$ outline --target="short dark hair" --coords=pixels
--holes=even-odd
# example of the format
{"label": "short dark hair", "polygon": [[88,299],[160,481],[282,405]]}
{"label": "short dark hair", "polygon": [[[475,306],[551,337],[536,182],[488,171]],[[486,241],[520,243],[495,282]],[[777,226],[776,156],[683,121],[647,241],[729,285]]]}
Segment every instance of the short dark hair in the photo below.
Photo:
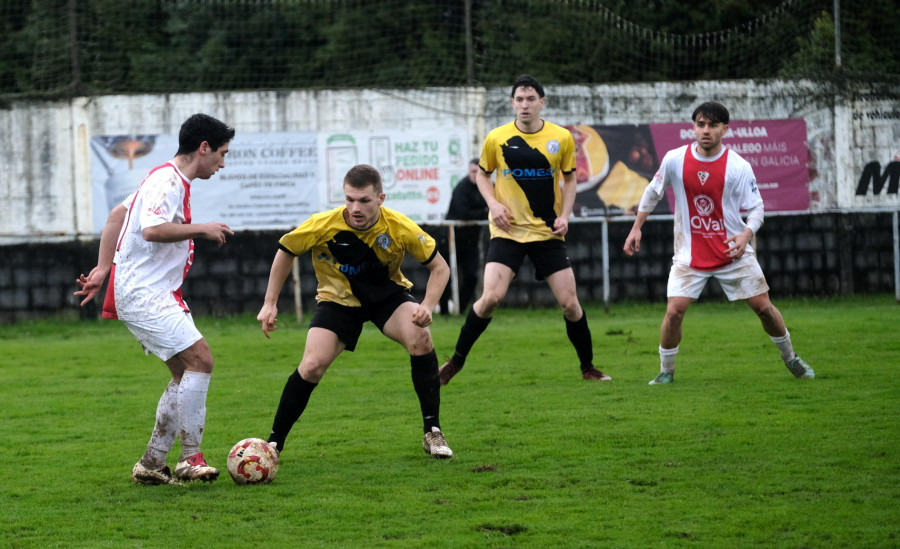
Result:
{"label": "short dark hair", "polygon": [[176,155],[188,155],[196,152],[205,140],[214,151],[232,140],[235,134],[235,130],[224,123],[206,114],[199,113],[191,116],[182,124],[179,134],[179,147]]}
{"label": "short dark hair", "polygon": [[351,168],[347,173],[343,181],[344,184],[356,189],[363,189],[371,184],[378,195],[383,192],[382,179],[380,172],[371,165],[363,164],[359,164]]}
{"label": "short dark hair", "polygon": [[480,163],[480,157],[472,157],[469,162],[470,165],[479,165]]}
{"label": "short dark hair", "polygon": [[713,101],[707,101],[698,106],[693,112],[692,117],[692,121],[696,122],[697,118],[701,115],[711,122],[717,123],[728,124],[730,117],[729,112],[725,106],[720,103]]}
{"label": "short dark hair", "polygon": [[544,89],[538,80],[529,75],[520,75],[515,81],[512,87],[511,93],[511,97],[514,97],[517,89],[521,87],[532,88],[538,93],[539,97],[543,98],[545,95]]}

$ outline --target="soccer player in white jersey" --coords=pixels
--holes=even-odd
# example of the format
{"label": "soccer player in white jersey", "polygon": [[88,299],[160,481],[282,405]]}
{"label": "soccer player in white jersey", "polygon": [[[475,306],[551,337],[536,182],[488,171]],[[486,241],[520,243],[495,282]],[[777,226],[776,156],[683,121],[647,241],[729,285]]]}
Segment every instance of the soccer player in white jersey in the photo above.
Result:
{"label": "soccer player in white jersey", "polygon": [[[667,287],[668,305],[660,331],[660,372],[650,385],[670,383],[674,380],[675,361],[682,335],[683,318],[691,302],[699,297],[708,279],[715,276],[729,300],[745,300],[758,316],[765,331],[778,348],[788,370],[797,378],[814,379],[813,369],[795,353],[782,316],[770,300],[766,281],[750,242],[763,223],[764,209],[751,166],[736,153],[723,146],[721,142],[728,129],[729,111],[718,102],[704,102],[693,111],[692,118],[696,142],[670,151],[664,156],[659,169],[643,194],[635,221],[624,245],[624,252],[630,256],[640,251],[643,225],[669,186],[675,195],[674,220],[674,256]],[[746,222],[741,218],[741,209],[748,211]]]}
{"label": "soccer player in white jersey", "polygon": [[[166,363],[172,376],[158,403],[155,426],[145,453],[132,470],[132,482],[145,485],[174,484],[192,480],[214,481],[220,472],[207,464],[200,448],[205,425],[207,391],[213,366],[213,359],[208,344],[195,326],[189,309],[182,297],[181,286],[193,261],[194,238],[208,239],[222,246],[233,232],[225,223],[191,224],[190,191],[192,179],[208,179],[225,165],[225,156],[236,131],[220,121],[204,114],[194,114],[181,125],[179,136],[179,147],[174,159],[152,170],[136,191],[112,210],[101,236],[98,264],[87,276],[82,274],[76,281],[81,288],[75,295],[83,296],[82,306],[94,298],[109,273],[110,279],[103,307],[103,317],[120,319],[141,344],[147,354],[154,354]],[[182,451],[173,474],[166,464],[166,457],[180,435]]]}

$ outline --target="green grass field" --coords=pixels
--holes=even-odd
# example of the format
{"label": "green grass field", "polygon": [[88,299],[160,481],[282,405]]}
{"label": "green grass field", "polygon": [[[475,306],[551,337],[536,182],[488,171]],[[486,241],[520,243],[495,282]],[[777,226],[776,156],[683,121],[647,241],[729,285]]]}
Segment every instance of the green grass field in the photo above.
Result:
{"label": "green grass field", "polygon": [[[897,547],[900,543],[900,375],[900,307],[890,295],[842,299],[777,301],[798,351],[817,371],[816,381],[795,381],[746,304],[697,303],[688,311],[674,385],[647,386],[658,370],[658,329],[664,305],[632,304],[587,308],[599,367],[614,377],[613,383],[582,382],[558,310],[500,310],[459,376],[443,390],[442,424],[455,459],[435,461],[422,452],[420,418],[404,350],[368,326],[355,353],[345,353],[331,368],[288,440],[277,479],[271,485],[239,487],[224,474],[216,484],[146,487],[131,485],[130,468],[143,452],[152,427],[156,403],[169,377],[162,362],[145,356],[120,322],[39,322],[0,327],[0,387],[3,472],[0,482],[3,514],[0,547],[461,547]],[[287,313],[272,340],[265,340],[253,318],[197,319],[216,356],[203,446],[210,464],[223,468],[232,443],[249,436],[266,437],[284,381],[302,353],[306,324],[292,324]],[[462,319],[438,317],[432,329],[440,357],[451,354]]]}

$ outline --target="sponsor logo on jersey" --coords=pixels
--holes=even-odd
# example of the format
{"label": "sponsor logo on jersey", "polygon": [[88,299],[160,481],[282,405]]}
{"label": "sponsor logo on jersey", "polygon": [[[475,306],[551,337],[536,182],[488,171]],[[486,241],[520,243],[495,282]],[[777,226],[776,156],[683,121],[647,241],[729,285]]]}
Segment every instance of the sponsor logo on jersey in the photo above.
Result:
{"label": "sponsor logo on jersey", "polygon": [[517,180],[540,179],[550,178],[554,177],[556,170],[553,168],[535,168],[513,169],[507,168],[503,170],[503,176],[511,176]]}
{"label": "sponsor logo on jersey", "polygon": [[709,219],[710,215],[714,212],[715,208],[714,202],[709,196],[703,195],[696,195],[693,200],[694,206],[698,215],[690,217],[690,224],[693,229],[702,230],[707,233],[724,230],[724,223],[722,219]]}
{"label": "sponsor logo on jersey", "polygon": [[709,216],[713,212],[714,208],[714,203],[712,199],[708,196],[704,195],[698,195],[693,198],[693,202],[698,214],[705,216]]}

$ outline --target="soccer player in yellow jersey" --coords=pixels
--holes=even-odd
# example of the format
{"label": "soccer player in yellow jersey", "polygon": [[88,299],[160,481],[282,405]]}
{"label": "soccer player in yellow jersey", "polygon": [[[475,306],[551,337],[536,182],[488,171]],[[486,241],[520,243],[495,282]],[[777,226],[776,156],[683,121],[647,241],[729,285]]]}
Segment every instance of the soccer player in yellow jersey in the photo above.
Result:
{"label": "soccer player in yellow jersey", "polygon": [[[344,177],[345,206],[314,215],[281,239],[273,263],[263,306],[257,318],[266,337],[276,329],[278,297],[296,256],[310,251],[318,284],[316,311],[311,321],[301,362],[286,382],[275,416],[269,440],[280,452],[292,427],[302,414],[314,389],[330,365],[345,350],[354,351],[365,321],[371,321],[389,338],[403,345],[410,355],[413,385],[419,401],[424,423],[423,449],[435,458],[450,458],[453,454],[441,431],[439,418],[440,394],[437,358],[428,326],[432,323],[432,313],[449,279],[449,266],[437,251],[435,241],[408,217],[382,205],[385,198],[380,173],[372,166],[356,165]],[[407,253],[430,270],[426,293],[420,305],[409,292],[412,284],[399,269]]]}
{"label": "soccer player in yellow jersey", "polygon": [[[612,379],[593,365],[592,338],[585,314],[577,297],[575,279],[564,240],[576,193],[576,160],[574,139],[566,129],[541,119],[540,114],[545,102],[543,86],[534,78],[523,74],[512,85],[511,102],[517,119],[488,133],[482,149],[476,183],[488,206],[491,238],[486,256],[482,295],[473,305],[461,329],[454,355],[440,369],[440,383],[445,386],[461,369],[471,348],[487,327],[526,256],[530,258],[538,280],[546,280],[563,311],[568,336],[576,351],[583,379],[604,381]],[[492,183],[491,176],[496,170],[496,184]]]}

